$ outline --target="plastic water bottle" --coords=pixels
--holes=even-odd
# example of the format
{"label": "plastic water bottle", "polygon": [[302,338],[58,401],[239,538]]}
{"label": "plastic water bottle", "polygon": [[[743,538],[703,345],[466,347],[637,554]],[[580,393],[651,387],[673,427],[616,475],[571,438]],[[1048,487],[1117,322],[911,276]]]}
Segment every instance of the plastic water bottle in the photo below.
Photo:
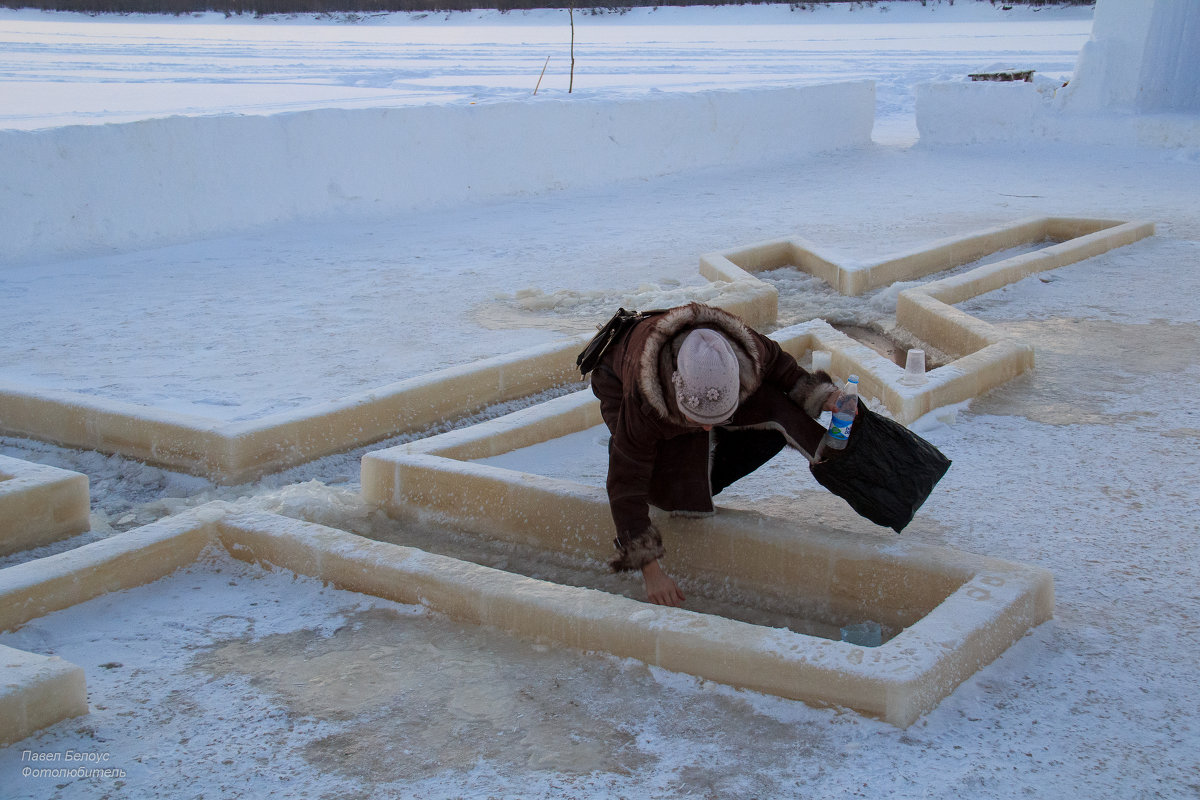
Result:
{"label": "plastic water bottle", "polygon": [[834,407],[831,424],[822,441],[822,445],[824,449],[841,450],[847,446],[849,435],[858,410],[858,375],[850,375],[844,391]]}

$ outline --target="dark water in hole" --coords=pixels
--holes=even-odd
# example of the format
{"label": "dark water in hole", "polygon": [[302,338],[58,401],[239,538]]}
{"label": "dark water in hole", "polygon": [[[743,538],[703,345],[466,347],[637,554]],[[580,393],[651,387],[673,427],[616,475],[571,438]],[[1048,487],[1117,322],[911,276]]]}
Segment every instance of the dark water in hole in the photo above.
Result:
{"label": "dark water in hole", "polygon": [[[615,574],[599,562],[441,527],[403,523],[393,520],[375,518],[369,531],[352,531],[373,539],[402,545],[557,584],[593,589],[644,601],[644,587],[640,574]],[[815,602],[799,596],[789,599],[747,595],[727,586],[690,581],[674,575],[686,598],[684,609],[767,627],[784,628],[801,634],[836,640],[841,638],[839,626],[867,620],[855,619],[833,619]],[[883,625],[883,638],[885,642],[900,631]]]}
{"label": "dark water in hole", "polygon": [[[873,350],[901,367],[906,367],[907,353],[910,348],[909,344],[901,343],[890,337],[886,334],[870,327],[848,324],[833,324],[834,328]],[[928,371],[944,365],[944,361],[940,359],[927,348],[922,347],[918,344],[912,345],[926,351],[926,370]]]}
{"label": "dark water in hole", "polygon": [[904,367],[908,349],[917,347],[926,351],[926,370],[933,370],[952,360],[897,326],[895,319],[895,296],[900,288],[929,283],[1022,255],[1035,252],[1058,243],[1050,238],[991,253],[975,261],[891,286],[878,288],[857,296],[844,296],[820,279],[806,273],[793,265],[759,272],[757,277],[773,285],[779,293],[778,315],[775,327],[781,328],[815,319],[823,319],[838,330],[872,349],[899,366]]}

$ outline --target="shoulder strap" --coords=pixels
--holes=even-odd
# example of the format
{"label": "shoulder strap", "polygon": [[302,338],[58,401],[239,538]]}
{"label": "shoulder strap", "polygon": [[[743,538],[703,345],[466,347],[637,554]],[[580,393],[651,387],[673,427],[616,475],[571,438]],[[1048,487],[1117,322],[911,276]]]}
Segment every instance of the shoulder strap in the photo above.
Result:
{"label": "shoulder strap", "polygon": [[616,314],[600,328],[598,332],[578,356],[576,362],[583,377],[593,371],[610,347],[621,340],[634,325],[652,315],[663,313],[662,308],[643,312],[629,311],[620,307]]}

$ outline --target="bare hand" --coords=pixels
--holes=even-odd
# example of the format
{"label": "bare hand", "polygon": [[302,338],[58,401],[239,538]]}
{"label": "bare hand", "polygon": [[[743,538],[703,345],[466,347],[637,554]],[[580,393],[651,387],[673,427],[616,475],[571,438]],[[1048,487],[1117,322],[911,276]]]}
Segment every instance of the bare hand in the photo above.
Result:
{"label": "bare hand", "polygon": [[662,569],[657,560],[646,563],[642,568],[648,602],[673,607],[679,607],[685,600],[684,596],[674,581]]}
{"label": "bare hand", "polygon": [[839,389],[834,389],[827,397],[822,407],[824,411],[828,411],[831,412],[835,410],[836,404],[843,394],[843,391]]}

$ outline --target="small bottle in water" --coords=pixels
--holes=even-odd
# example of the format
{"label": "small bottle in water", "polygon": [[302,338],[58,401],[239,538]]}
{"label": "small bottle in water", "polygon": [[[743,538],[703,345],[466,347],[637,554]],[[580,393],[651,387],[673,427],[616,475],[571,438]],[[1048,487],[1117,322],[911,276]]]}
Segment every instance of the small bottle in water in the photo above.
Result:
{"label": "small bottle in water", "polygon": [[833,410],[831,424],[822,441],[822,449],[843,450],[847,445],[852,425],[857,414],[858,398],[858,375],[850,375],[844,391],[837,401]]}

